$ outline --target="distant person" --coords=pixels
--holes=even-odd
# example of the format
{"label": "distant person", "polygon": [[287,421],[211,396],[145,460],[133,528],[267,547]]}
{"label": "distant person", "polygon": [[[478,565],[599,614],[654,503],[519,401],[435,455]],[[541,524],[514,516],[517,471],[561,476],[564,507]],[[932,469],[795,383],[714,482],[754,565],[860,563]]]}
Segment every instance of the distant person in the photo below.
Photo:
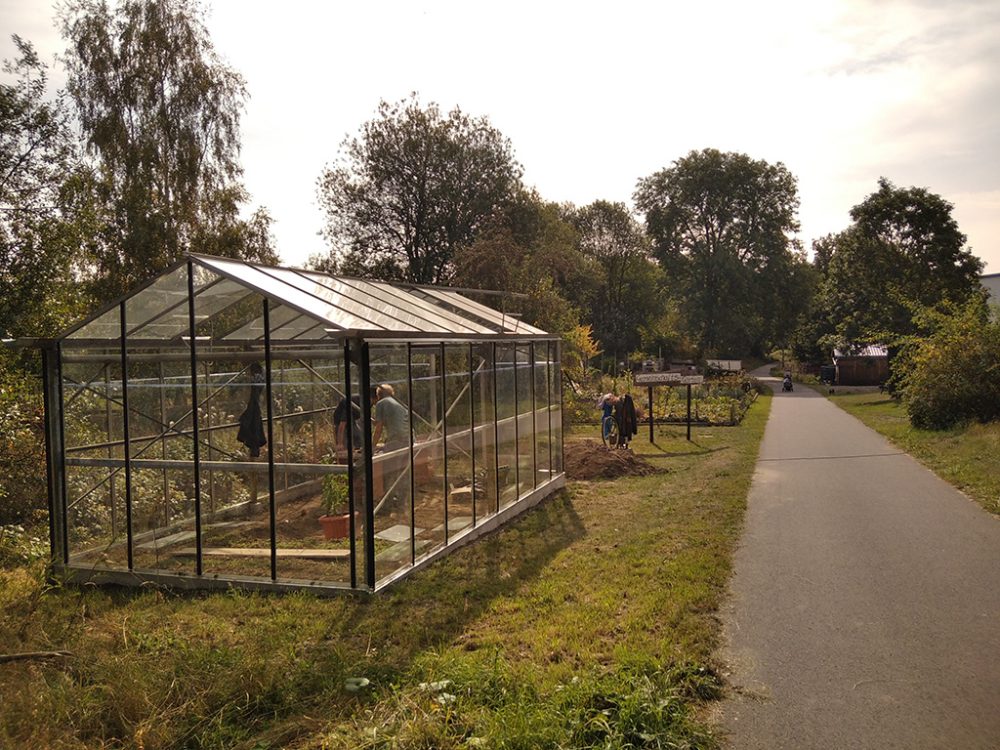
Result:
{"label": "distant person", "polygon": [[598,399],[596,406],[602,410],[601,425],[602,423],[602,438],[607,439],[611,429],[611,420],[608,418],[612,417],[615,405],[618,403],[619,398],[615,393],[611,392],[603,395]]}

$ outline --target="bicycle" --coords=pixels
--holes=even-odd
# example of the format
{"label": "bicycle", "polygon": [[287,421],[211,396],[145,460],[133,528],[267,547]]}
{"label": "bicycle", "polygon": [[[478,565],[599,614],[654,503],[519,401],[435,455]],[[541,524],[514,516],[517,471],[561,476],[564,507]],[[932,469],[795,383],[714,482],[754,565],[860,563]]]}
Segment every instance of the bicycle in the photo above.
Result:
{"label": "bicycle", "polygon": [[602,418],[601,430],[602,440],[605,446],[613,448],[618,446],[619,440],[619,436],[618,425],[613,416],[607,416]]}

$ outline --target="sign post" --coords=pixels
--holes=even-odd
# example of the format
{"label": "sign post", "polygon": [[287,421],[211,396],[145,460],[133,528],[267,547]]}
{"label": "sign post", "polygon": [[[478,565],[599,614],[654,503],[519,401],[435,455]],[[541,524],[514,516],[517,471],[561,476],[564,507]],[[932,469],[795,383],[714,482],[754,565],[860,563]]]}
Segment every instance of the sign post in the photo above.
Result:
{"label": "sign post", "polygon": [[687,440],[691,441],[691,385],[700,384],[705,380],[703,375],[684,375],[678,372],[662,372],[660,373],[642,373],[635,375],[635,385],[646,385],[648,389],[648,394],[650,429],[650,442],[654,444],[653,405],[653,386],[658,385],[687,385]]}
{"label": "sign post", "polygon": [[655,443],[654,436],[653,404],[653,386],[648,384],[648,403],[649,425],[649,439],[651,444]]}

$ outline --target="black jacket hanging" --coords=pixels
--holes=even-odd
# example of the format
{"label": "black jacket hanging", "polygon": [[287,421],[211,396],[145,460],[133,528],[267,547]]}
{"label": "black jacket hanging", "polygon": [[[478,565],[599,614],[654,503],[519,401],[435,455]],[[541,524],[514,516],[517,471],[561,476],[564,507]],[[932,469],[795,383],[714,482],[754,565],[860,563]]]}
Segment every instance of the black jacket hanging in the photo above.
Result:
{"label": "black jacket hanging", "polygon": [[619,445],[627,445],[638,430],[637,417],[634,402],[631,395],[625,394],[615,406],[614,417],[618,428],[619,438]]}
{"label": "black jacket hanging", "polygon": [[260,401],[260,396],[264,388],[264,375],[260,366],[255,363],[251,367],[251,384],[249,400],[246,408],[239,418],[239,428],[237,440],[248,448],[250,456],[255,458],[259,457],[261,448],[267,444],[264,431]]}

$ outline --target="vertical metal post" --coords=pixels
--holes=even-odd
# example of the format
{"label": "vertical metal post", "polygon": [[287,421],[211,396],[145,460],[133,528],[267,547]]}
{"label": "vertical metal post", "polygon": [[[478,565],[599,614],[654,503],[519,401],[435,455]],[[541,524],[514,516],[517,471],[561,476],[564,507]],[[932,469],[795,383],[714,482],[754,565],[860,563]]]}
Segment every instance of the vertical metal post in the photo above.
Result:
{"label": "vertical metal post", "polygon": [[514,425],[515,449],[514,453],[515,459],[514,465],[515,487],[515,501],[520,498],[520,438],[519,421],[520,411],[518,379],[518,353],[519,349],[516,341],[513,345],[513,382],[514,404]]}
{"label": "vertical metal post", "polygon": [[[114,449],[111,443],[113,442],[112,433],[110,386],[110,376],[108,365],[103,365],[105,385],[105,406],[106,428],[109,443],[107,454],[109,459],[114,459]],[[112,471],[109,476],[109,496],[111,516],[112,538],[116,538],[118,533],[118,521],[116,509],[116,474]]]}
{"label": "vertical metal post", "polygon": [[[289,457],[287,435],[287,418],[289,414],[286,395],[286,381],[285,362],[283,359],[280,364],[279,375],[279,391],[282,398],[282,415],[280,415],[280,424],[282,443],[282,462],[286,464],[290,461]],[[282,485],[284,490],[288,490],[288,472],[287,468],[282,468]]]}
{"label": "vertical metal post", "polygon": [[270,333],[270,301],[266,296],[263,300],[263,316],[265,355],[265,387],[267,414],[268,463],[270,547],[270,571],[272,580],[277,579],[276,513],[274,451],[273,428],[273,407],[271,338]]}
{"label": "vertical metal post", "polygon": [[551,479],[555,474],[555,468],[553,460],[553,452],[554,434],[552,428],[552,423],[553,401],[552,394],[553,374],[554,370],[553,365],[553,343],[550,341],[546,343],[546,380],[547,402],[548,434],[549,458],[549,478]]}
{"label": "vertical metal post", "polygon": [[52,563],[57,563],[56,520],[56,490],[54,478],[55,474],[55,457],[53,453],[52,416],[52,399],[50,389],[52,385],[51,366],[51,349],[41,349],[42,367],[42,381],[45,435],[47,495],[49,522],[50,559]]}
{"label": "vertical metal post", "polygon": [[361,362],[360,360],[363,452],[365,479],[365,580],[369,589],[374,591],[376,579],[374,544],[374,499],[373,476],[373,456],[371,410],[372,406],[370,393],[371,385],[369,346],[367,342],[361,341],[360,346]]}
{"label": "vertical metal post", "polygon": [[440,371],[442,415],[441,423],[442,435],[443,475],[444,521],[444,543],[447,547],[449,535],[449,499],[448,466],[447,423],[448,407],[446,385],[446,369],[445,345],[442,341],[439,345],[440,355]]}
{"label": "vertical metal post", "polygon": [[349,519],[350,583],[352,589],[357,587],[356,562],[356,526],[355,485],[353,434],[354,420],[351,380],[350,373],[351,369],[350,340],[344,339],[344,368],[345,396],[347,410],[346,443],[349,493],[348,505]]}
{"label": "vertical metal post", "polygon": [[471,468],[472,527],[476,525],[477,514],[476,479],[475,440],[475,432],[476,428],[475,415],[475,395],[473,363],[473,345],[470,341],[468,348],[469,397],[470,450]]}
{"label": "vertical metal post", "polygon": [[650,443],[655,443],[654,434],[653,395],[653,385],[648,385],[648,402],[649,428],[649,439]]}
{"label": "vertical metal post", "polygon": [[691,384],[687,384],[687,432],[686,438],[689,442],[691,439],[691,401],[692,395]]}
{"label": "vertical metal post", "polygon": [[[206,404],[206,415],[208,430],[207,438],[208,452],[208,460],[211,461],[215,458],[214,447],[214,435],[215,433],[211,397]],[[215,495],[215,472],[211,469],[208,470],[209,488],[209,512],[214,515],[216,510]],[[211,368],[210,364],[207,360],[204,364],[204,371],[206,383],[211,394]]]}
{"label": "vertical metal post", "polygon": [[54,399],[56,423],[54,452],[58,462],[55,475],[59,485],[59,490],[56,498],[60,501],[61,505],[57,512],[56,518],[62,529],[57,529],[56,542],[61,548],[64,563],[69,564],[68,517],[68,482],[66,474],[65,455],[65,441],[64,396],[62,366],[62,345],[57,343],[54,367],[56,381]]}
{"label": "vertical metal post", "polygon": [[536,399],[536,372],[535,349],[535,344],[533,341],[529,343],[529,360],[531,376],[531,420],[532,442],[532,487],[537,488],[538,465],[537,464],[537,432]]}
{"label": "vertical metal post", "polygon": [[[188,280],[188,322],[190,345],[190,356],[192,432],[193,441],[195,521],[196,574],[200,576],[203,571],[203,552],[201,500],[200,438],[199,434],[200,426],[197,367],[195,303],[194,298],[194,277],[193,262],[189,259],[187,263]],[[163,391],[161,387],[161,411],[163,403]],[[160,368],[161,382],[163,378],[162,362]],[[164,457],[166,454],[166,448],[164,443]]]}
{"label": "vertical metal post", "polygon": [[496,501],[496,506],[495,511],[499,513],[500,505],[500,491],[499,438],[499,410],[498,395],[497,372],[497,346],[496,342],[491,342],[492,356],[493,405],[494,443],[495,462],[494,481],[496,489],[495,497]]}
{"label": "vertical metal post", "polygon": [[[163,361],[158,362],[159,392],[160,424],[165,428],[168,423],[166,413],[166,398],[165,391],[166,387]],[[169,479],[167,470],[165,467],[162,471],[163,519],[163,526],[168,526],[170,522],[169,497]],[[160,429],[161,436],[160,443],[162,459],[166,460],[168,456],[167,445],[167,429]],[[197,400],[193,398],[193,420],[197,422]],[[190,345],[194,346],[193,337]]]}
{"label": "vertical metal post", "polygon": [[415,563],[416,550],[415,539],[416,524],[415,519],[415,495],[416,491],[414,453],[413,394],[412,349],[412,344],[408,341],[406,346],[407,354],[407,398],[410,417],[408,421],[409,441],[410,494],[410,531],[411,553],[411,564]]}
{"label": "vertical metal post", "polygon": [[557,365],[556,375],[553,382],[555,386],[557,399],[560,406],[560,422],[559,429],[560,439],[558,449],[559,465],[562,470],[564,466],[563,437],[562,416],[564,412],[562,400],[561,358],[561,342],[557,340],[554,344],[555,361]]}
{"label": "vertical metal post", "polygon": [[122,380],[123,430],[125,475],[127,554],[127,567],[130,572],[133,568],[133,538],[131,461],[130,438],[129,401],[127,346],[126,305],[123,300],[119,305],[120,325],[120,353],[122,373]]}

